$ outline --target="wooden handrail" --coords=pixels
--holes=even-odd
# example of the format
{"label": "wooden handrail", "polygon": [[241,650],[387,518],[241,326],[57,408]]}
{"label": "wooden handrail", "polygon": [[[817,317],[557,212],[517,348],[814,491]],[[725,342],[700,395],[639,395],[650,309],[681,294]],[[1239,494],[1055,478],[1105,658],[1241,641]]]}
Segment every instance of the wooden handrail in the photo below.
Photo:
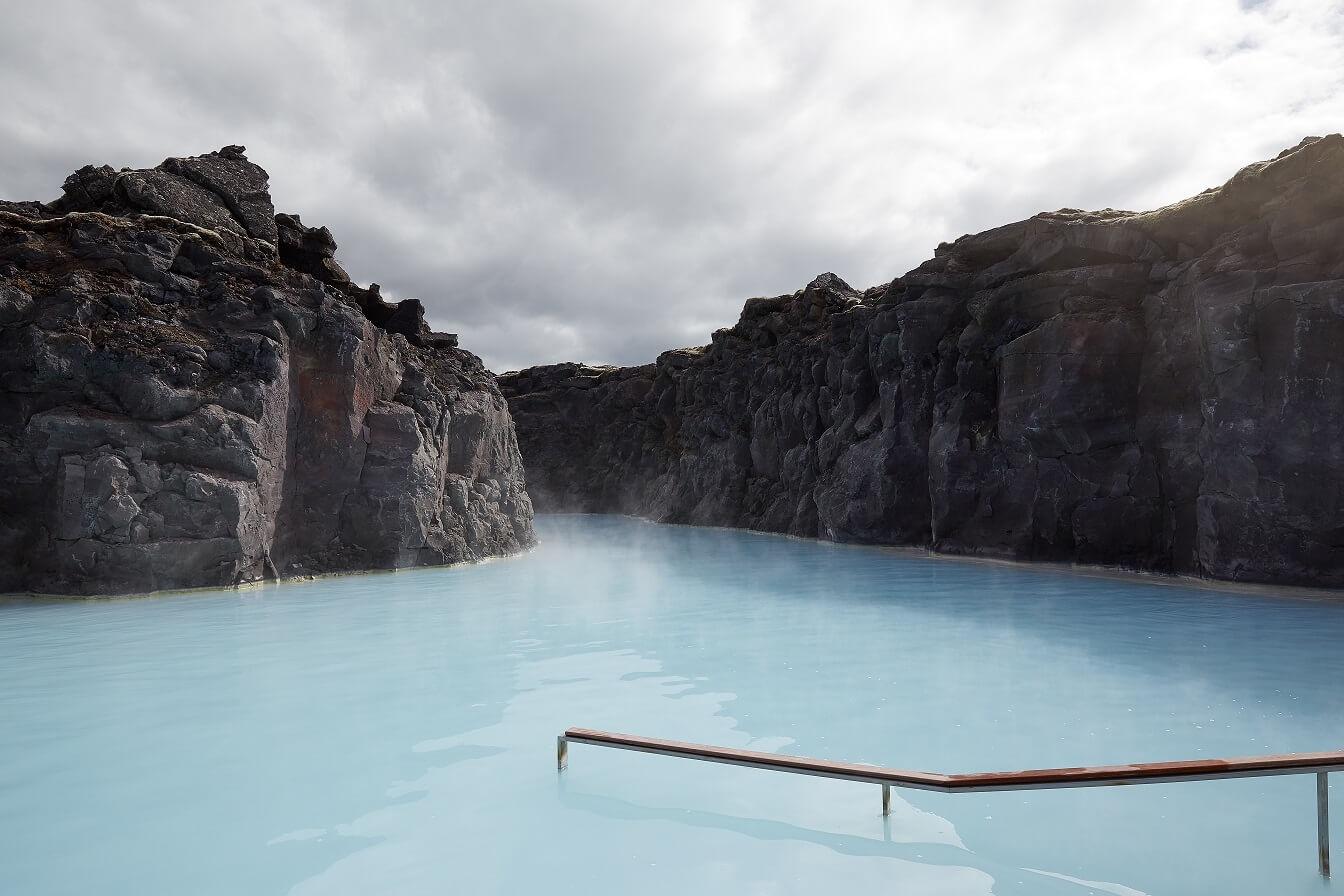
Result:
{"label": "wooden handrail", "polygon": [[1318,854],[1321,875],[1329,876],[1328,804],[1327,773],[1344,770],[1344,751],[1291,754],[1119,765],[959,774],[914,771],[682,742],[581,728],[569,728],[557,740],[557,763],[561,771],[566,767],[570,742],[770,770],[878,784],[882,787],[883,815],[889,814],[891,786],[945,792],[982,792],[1129,785],[1298,774],[1317,774]]}

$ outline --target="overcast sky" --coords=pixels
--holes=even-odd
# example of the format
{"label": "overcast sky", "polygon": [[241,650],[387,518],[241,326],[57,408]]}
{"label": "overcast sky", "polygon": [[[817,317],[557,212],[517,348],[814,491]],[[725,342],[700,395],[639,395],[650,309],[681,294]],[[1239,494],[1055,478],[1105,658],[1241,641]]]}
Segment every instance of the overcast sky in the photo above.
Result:
{"label": "overcast sky", "polygon": [[926,259],[938,242],[1059,207],[1146,209],[1191,195],[1307,136],[1344,129],[1344,14],[1338,0],[1058,0],[1054,2],[804,2],[740,0],[354,3],[4,2],[0,38],[0,196],[55,199],[65,175],[85,162],[141,167],[239,142],[268,171],[277,208],[332,228],[353,278],[382,283],[385,295],[422,297],[437,328],[455,332],[496,371],[550,361],[644,362],[666,348],[705,343],[711,330],[734,322],[746,297],[790,292],[827,270],[862,288],[892,279]]}

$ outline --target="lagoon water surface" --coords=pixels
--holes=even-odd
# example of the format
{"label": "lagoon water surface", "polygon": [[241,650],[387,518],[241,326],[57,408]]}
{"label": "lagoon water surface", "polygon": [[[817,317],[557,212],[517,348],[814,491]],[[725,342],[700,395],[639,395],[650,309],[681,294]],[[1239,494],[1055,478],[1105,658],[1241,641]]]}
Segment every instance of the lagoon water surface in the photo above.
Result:
{"label": "lagoon water surface", "polygon": [[[1344,748],[1344,604],[942,559],[727,531],[661,526],[612,517],[540,517],[541,547],[523,557],[467,567],[328,579],[245,590],[108,601],[11,601],[0,604],[0,894],[32,894],[686,894],[1286,894],[1330,892],[1316,868],[1313,776],[1001,794],[895,793],[892,817],[884,825],[877,787],[572,745],[566,773],[554,770],[555,735],[573,725],[737,747],[954,773]],[[1332,776],[1336,817],[1344,819],[1344,774]],[[1344,861],[1344,823],[1336,824],[1334,849]]]}

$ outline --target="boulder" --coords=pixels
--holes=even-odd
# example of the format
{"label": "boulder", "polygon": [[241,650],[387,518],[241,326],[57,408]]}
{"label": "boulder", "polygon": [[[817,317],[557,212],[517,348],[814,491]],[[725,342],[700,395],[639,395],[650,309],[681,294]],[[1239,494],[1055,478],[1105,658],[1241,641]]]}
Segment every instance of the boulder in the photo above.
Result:
{"label": "boulder", "polygon": [[533,544],[532,516],[510,413],[490,373],[450,335],[430,333],[419,302],[383,303],[377,290],[354,285],[334,259],[335,242],[326,228],[305,228],[297,216],[275,216],[264,171],[234,146],[141,171],[87,166],[70,175],[57,202],[0,204],[0,593],[110,594],[238,584],[271,578],[452,563],[514,553]]}
{"label": "boulder", "polygon": [[1274,159],[1247,167],[1223,186],[1154,212],[1060,210],[939,245],[933,259],[889,283],[860,292],[828,273],[791,295],[748,300],[736,326],[716,332],[705,348],[664,353],[653,365],[585,371],[566,363],[505,374],[498,379],[513,411],[533,498],[540,509],[628,513],[665,521],[743,527],[840,541],[923,546],[947,553],[1100,564],[1241,581],[1344,587],[1344,364],[1344,137],[1306,138]]}

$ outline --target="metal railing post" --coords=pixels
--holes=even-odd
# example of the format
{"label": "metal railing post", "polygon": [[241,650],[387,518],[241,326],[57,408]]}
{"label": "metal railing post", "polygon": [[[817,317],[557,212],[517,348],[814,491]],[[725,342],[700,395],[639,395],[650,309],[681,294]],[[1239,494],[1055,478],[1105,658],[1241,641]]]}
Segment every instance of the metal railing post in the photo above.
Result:
{"label": "metal railing post", "polygon": [[1317,781],[1318,857],[1320,874],[1324,877],[1330,877],[1329,813],[1328,794],[1328,773],[1321,772],[1316,775]]}

